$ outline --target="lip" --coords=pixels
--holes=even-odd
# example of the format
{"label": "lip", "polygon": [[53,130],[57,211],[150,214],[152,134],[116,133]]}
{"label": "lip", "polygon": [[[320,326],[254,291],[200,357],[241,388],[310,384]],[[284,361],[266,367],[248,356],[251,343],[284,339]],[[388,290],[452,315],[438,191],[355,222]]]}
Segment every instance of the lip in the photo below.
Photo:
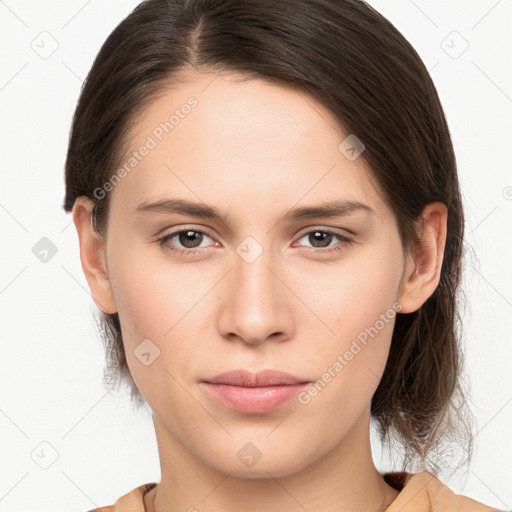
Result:
{"label": "lip", "polygon": [[293,398],[310,382],[298,378],[288,373],[271,369],[253,373],[241,369],[225,372],[202,382],[205,390],[225,406],[240,412],[258,414],[269,412],[279,407]]}
{"label": "lip", "polygon": [[303,379],[300,379],[286,372],[270,369],[263,370],[256,373],[253,373],[243,369],[237,369],[225,372],[211,378],[205,379],[204,382],[219,384],[225,384],[235,386],[254,387],[258,387],[300,384],[310,382]]}

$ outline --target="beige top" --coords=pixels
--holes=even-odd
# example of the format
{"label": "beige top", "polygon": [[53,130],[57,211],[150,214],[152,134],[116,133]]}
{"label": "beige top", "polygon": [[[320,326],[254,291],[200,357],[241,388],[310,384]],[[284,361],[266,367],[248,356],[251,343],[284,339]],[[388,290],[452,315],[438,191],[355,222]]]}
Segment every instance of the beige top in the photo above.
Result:
{"label": "beige top", "polygon": [[[431,473],[426,471],[417,473],[395,472],[382,473],[386,482],[400,492],[384,512],[505,512],[485,505],[468,497],[456,494]],[[145,483],[119,498],[114,505],[97,508],[87,512],[146,512],[143,500],[143,496],[158,484],[155,483]]]}

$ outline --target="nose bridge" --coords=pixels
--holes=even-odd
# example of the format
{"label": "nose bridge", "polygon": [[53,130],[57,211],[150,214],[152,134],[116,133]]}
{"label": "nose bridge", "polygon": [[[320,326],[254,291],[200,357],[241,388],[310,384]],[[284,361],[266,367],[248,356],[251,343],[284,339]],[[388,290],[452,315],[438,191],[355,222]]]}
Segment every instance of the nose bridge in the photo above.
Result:
{"label": "nose bridge", "polygon": [[270,335],[283,332],[286,328],[282,323],[286,307],[286,298],[283,294],[283,285],[276,276],[280,272],[275,263],[276,259],[270,247],[266,247],[252,236],[248,236],[237,246],[234,258],[234,265],[226,297],[224,317],[228,322],[223,326],[224,334],[236,334],[247,342],[254,343],[261,343]]}

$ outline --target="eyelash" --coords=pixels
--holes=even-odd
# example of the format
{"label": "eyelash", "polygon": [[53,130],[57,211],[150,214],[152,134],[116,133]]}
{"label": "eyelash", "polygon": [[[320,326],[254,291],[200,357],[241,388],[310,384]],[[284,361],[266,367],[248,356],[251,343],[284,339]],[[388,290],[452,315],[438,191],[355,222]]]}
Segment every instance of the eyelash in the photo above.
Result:
{"label": "eyelash", "polygon": [[[201,249],[177,249],[167,242],[178,234],[190,231],[206,235],[211,238],[213,238],[207,231],[195,228],[186,228],[172,232],[158,239],[159,246],[181,256],[183,255],[190,256],[194,255],[201,251]],[[340,241],[334,248],[328,249],[311,248],[311,252],[322,253],[334,253],[339,251],[354,242],[352,238],[330,230],[322,229],[314,229],[302,234],[298,239],[315,232],[325,233],[337,237]]]}

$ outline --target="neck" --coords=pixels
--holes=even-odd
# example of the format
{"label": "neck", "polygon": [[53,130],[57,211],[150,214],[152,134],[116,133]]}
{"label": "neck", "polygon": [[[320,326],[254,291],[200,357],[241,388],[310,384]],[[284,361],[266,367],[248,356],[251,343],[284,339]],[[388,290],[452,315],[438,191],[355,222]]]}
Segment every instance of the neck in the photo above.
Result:
{"label": "neck", "polygon": [[173,512],[208,508],[212,512],[240,509],[242,503],[245,512],[257,512],[266,509],[284,512],[302,509],[311,512],[353,512],[363,510],[370,512],[382,512],[395,498],[399,492],[388,485],[375,467],[372,459],[369,432],[369,413],[367,408],[356,423],[337,446],[326,448],[326,453],[309,464],[293,462],[294,469],[284,474],[266,471],[262,477],[247,476],[219,471],[182,445],[157,418],[153,415],[161,464],[162,481],[144,497],[144,504],[147,512]]}

